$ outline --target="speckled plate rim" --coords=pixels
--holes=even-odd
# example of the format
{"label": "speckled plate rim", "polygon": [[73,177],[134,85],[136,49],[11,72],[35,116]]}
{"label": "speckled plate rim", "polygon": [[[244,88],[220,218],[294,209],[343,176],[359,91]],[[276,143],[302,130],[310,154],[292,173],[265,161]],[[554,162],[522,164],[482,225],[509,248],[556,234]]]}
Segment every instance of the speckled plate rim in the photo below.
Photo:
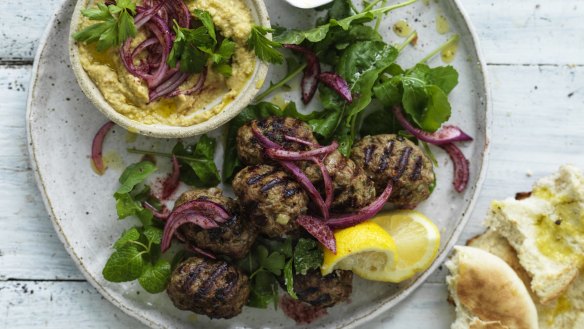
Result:
{"label": "speckled plate rim", "polygon": [[[115,110],[106,100],[100,90],[82,67],[77,43],[69,37],[69,56],[73,72],[82,91],[97,109],[109,119],[125,129],[147,136],[159,138],[184,138],[204,134],[221,126],[241,112],[256,96],[264,82],[268,72],[268,65],[256,58],[255,68],[253,73],[235,99],[228,104],[219,112],[207,120],[190,126],[174,126],[158,124],[148,125],[131,119]],[[271,26],[266,6],[263,0],[250,0],[261,25],[269,28]],[[76,0],[75,8],[69,25],[70,29],[77,26],[81,16],[80,12],[90,0]]]}
{"label": "speckled plate rim", "polygon": [[[477,34],[470,22],[469,16],[464,10],[459,0],[451,0],[453,7],[463,19],[470,36],[475,54],[482,77],[482,82],[484,89],[485,129],[484,127],[485,143],[480,170],[474,187],[474,191],[465,209],[464,214],[457,223],[456,228],[441,252],[428,270],[417,277],[411,284],[390,300],[379,307],[359,317],[354,318],[343,326],[336,328],[358,328],[368,321],[389,310],[404,300],[423,284],[430,275],[445,261],[464,229],[470,217],[486,177],[490,148],[490,138],[492,122],[492,107],[490,87],[487,76],[487,67],[478,40]],[[88,271],[80,258],[75,252],[66,236],[64,235],[46,190],[44,180],[37,165],[35,147],[33,142],[31,125],[32,99],[38,78],[38,68],[40,60],[58,12],[62,11],[67,2],[63,1],[60,7],[53,16],[47,26],[40,40],[34,60],[27,102],[26,116],[27,144],[32,169],[35,175],[35,179],[53,226],[60,240],[82,274],[91,285],[106,299],[125,313],[152,328],[164,328],[164,326],[152,320],[147,314],[128,307],[112,296]]]}

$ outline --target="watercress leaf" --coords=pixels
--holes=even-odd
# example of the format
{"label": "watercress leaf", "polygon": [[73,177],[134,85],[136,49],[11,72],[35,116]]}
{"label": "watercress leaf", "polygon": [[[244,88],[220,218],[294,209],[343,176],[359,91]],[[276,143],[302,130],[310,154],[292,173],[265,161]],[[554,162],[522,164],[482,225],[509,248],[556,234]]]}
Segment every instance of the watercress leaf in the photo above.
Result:
{"label": "watercress leaf", "polygon": [[361,136],[373,135],[386,134],[392,133],[393,134],[397,133],[401,128],[401,127],[395,118],[390,110],[391,108],[384,107],[376,110],[371,113],[364,119],[360,132]]}
{"label": "watercress leaf", "polygon": [[451,108],[447,96],[443,90],[437,86],[430,85],[425,87],[425,90],[428,96],[427,108],[421,121],[420,125],[424,130],[433,132],[437,130],[441,127],[442,123],[449,120],[451,113]]}
{"label": "watercress leaf", "polygon": [[135,280],[140,277],[143,269],[143,263],[142,252],[139,251],[137,246],[133,244],[127,244],[127,245],[114,252],[108,260],[102,272],[105,279],[111,282],[123,282]]}
{"label": "watercress leaf", "polygon": [[403,75],[405,72],[398,64],[394,63],[392,63],[385,71],[385,73],[387,73],[393,76],[399,75]]}
{"label": "watercress leaf", "polygon": [[282,253],[278,252],[272,252],[266,257],[262,260],[260,260],[260,264],[263,268],[276,275],[277,276],[281,275],[281,272],[285,265],[285,257]]}
{"label": "watercress leaf", "polygon": [[146,263],[143,267],[143,270],[138,280],[141,286],[147,291],[152,294],[160,293],[165,290],[171,275],[171,267],[168,261],[163,259],[159,259],[155,264]]}
{"label": "watercress leaf", "polygon": [[392,79],[385,81],[374,86],[373,89],[375,96],[386,108],[390,108],[401,103],[402,99],[401,80],[398,78],[392,78]]}
{"label": "watercress leaf", "polygon": [[217,43],[217,39],[214,25],[211,14],[207,11],[202,10],[198,9],[195,9],[194,12],[195,17],[200,20],[203,25],[207,30],[208,35],[211,37],[214,42],[213,46]]}
{"label": "watercress leaf", "polygon": [[351,5],[351,0],[334,0],[329,10],[327,15],[329,19],[335,19],[337,20],[345,18],[351,16],[352,12]]}
{"label": "watercress leaf", "polygon": [[370,71],[378,71],[381,67],[384,70],[394,62],[397,57],[398,53],[397,49],[381,41],[361,41],[353,44],[343,52],[338,64],[336,70],[347,82],[352,89],[356,82],[365,74]]}
{"label": "watercress leaf", "polygon": [[135,241],[139,239],[140,237],[140,233],[136,227],[134,227],[124,232],[120,238],[115,242],[114,247],[118,251],[122,248],[127,245],[129,241]]}
{"label": "watercress leaf", "polygon": [[425,115],[426,107],[428,100],[428,96],[425,89],[424,82],[420,80],[408,78],[409,79],[402,79],[402,85],[403,91],[402,102],[404,110],[414,121],[417,125],[422,126],[422,122]]}
{"label": "watercress leaf", "polygon": [[251,31],[250,36],[247,43],[249,48],[253,49],[257,57],[263,61],[271,63],[275,63],[280,64],[284,62],[284,56],[276,49],[281,47],[281,43],[269,39],[266,34],[274,31],[275,30],[256,25],[254,25]]}
{"label": "watercress leaf", "polygon": [[309,123],[313,131],[320,136],[325,140],[330,139],[337,128],[339,124],[341,118],[342,112],[342,107],[341,109],[335,110],[335,109],[319,112],[319,118],[309,120],[308,124]]}
{"label": "watercress leaf", "polygon": [[284,281],[286,289],[289,295],[294,299],[298,299],[298,298],[294,290],[294,285],[293,264],[293,259],[291,258],[286,264],[284,268]]}
{"label": "watercress leaf", "polygon": [[306,275],[309,270],[318,268],[322,265],[323,259],[323,253],[321,249],[316,241],[311,239],[302,238],[298,240],[298,241],[294,249],[294,266],[296,274]]}
{"label": "watercress leaf", "polygon": [[122,174],[119,179],[121,185],[116,192],[116,194],[122,194],[131,192],[136,185],[143,182],[147,178],[155,171],[157,170],[156,166],[152,162],[148,161],[144,161],[137,163],[133,164],[127,167]]}
{"label": "watercress leaf", "polygon": [[[436,85],[447,95],[455,88],[458,83],[458,72],[451,66],[445,66],[441,67],[430,68],[427,74],[429,84]],[[417,65],[422,65],[421,63]]]}
{"label": "watercress leaf", "polygon": [[161,244],[163,232],[162,229],[153,226],[149,226],[145,228],[143,233],[146,238],[147,238],[148,242],[157,245]]}
{"label": "watercress leaf", "polygon": [[273,274],[269,272],[262,270],[258,270],[252,280],[251,287],[250,299],[247,305],[252,307],[261,308],[265,308],[272,303],[276,304],[278,300],[278,287],[277,282]]}

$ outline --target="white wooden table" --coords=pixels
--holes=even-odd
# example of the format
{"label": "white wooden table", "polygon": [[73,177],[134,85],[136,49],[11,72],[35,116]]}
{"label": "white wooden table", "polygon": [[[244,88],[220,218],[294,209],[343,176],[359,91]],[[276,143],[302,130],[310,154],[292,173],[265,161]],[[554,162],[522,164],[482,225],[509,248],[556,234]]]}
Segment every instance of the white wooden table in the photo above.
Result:
{"label": "white wooden table", "polygon": [[[535,179],[554,172],[561,163],[572,163],[584,169],[584,2],[580,0],[463,0],[464,6],[477,30],[489,69],[494,113],[490,162],[487,178],[471,220],[460,242],[482,231],[481,223],[491,199],[512,196],[515,192],[528,190]],[[0,5],[0,328],[142,328],[141,324],[110,305],[85,281],[56,236],[37,190],[28,160],[25,130],[25,107],[31,69],[36,46],[45,26],[62,0],[27,1],[23,0],[1,0]],[[445,271],[441,269],[409,299],[377,321],[377,328],[448,328],[453,318],[453,308],[446,303]]]}

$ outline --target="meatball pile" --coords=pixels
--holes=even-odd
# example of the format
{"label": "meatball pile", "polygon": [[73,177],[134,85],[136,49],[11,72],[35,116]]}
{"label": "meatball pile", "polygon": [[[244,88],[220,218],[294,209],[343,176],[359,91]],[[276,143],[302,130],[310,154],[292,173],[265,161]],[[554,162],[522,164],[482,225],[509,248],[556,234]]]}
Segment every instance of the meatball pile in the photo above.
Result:
{"label": "meatball pile", "polygon": [[[237,150],[240,161],[248,166],[237,173],[232,184],[238,202],[223,195],[220,189],[195,190],[184,193],[177,201],[175,207],[193,200],[209,201],[224,209],[231,217],[218,227],[206,230],[190,223],[180,226],[177,236],[190,245],[218,256],[221,261],[193,256],[181,262],[173,271],[167,292],[174,305],[181,310],[188,310],[214,318],[230,318],[239,314],[250,297],[250,278],[231,262],[245,258],[258,236],[273,238],[306,234],[296,221],[298,217],[315,209],[312,201],[299,183],[273,160],[267,156],[265,150],[253,133],[252,124],[266,137],[289,151],[306,151],[320,147],[309,125],[302,121],[284,117],[271,117],[241,126],[237,135]],[[398,207],[411,208],[429,197],[435,181],[432,163],[421,149],[409,140],[392,134],[365,137],[355,144],[350,158],[345,157],[338,151],[334,151],[320,158],[331,178],[333,185],[333,201],[330,210],[335,213],[344,213],[356,211],[370,204],[391,183],[393,187],[389,202]],[[317,308],[326,308],[347,300],[352,292],[352,271],[338,270],[324,277],[319,270],[312,270],[304,275],[294,274],[293,287],[298,299]],[[324,195],[324,180],[319,166],[310,161],[297,161],[297,165],[320,192]],[[282,276],[280,283],[285,284]]]}

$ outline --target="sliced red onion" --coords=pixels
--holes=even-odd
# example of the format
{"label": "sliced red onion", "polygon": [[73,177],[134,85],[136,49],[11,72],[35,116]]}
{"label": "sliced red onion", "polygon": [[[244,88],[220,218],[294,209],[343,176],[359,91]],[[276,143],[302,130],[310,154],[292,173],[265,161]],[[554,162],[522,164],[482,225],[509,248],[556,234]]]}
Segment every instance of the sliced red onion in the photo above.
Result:
{"label": "sliced red onion", "polygon": [[156,38],[152,37],[147,39],[142,42],[133,50],[131,55],[132,59],[135,59],[138,55],[141,52],[147,48],[158,43],[158,41]]}
{"label": "sliced red onion", "polygon": [[210,218],[217,222],[221,223],[225,222],[232,217],[224,208],[217,204],[211,201],[205,200],[193,200],[184,203],[174,209],[170,215],[169,220],[186,213],[196,213],[201,214]]}
{"label": "sliced red onion", "polygon": [[173,97],[181,94],[185,95],[189,95],[199,93],[202,91],[206,79],[207,73],[207,68],[205,67],[201,73],[200,72],[199,78],[195,85],[192,88],[184,90],[175,89],[174,91],[169,94],[169,97]]}
{"label": "sliced red onion", "polygon": [[[290,161],[279,160],[279,164],[290,174],[291,174],[310,196],[315,203],[325,219],[329,218],[329,210],[326,206],[325,202],[320,194],[313,184],[297,165]],[[281,146],[272,141],[261,132],[258,127],[256,121],[252,121],[252,132],[259,142],[265,149],[274,148],[281,148]]]}
{"label": "sliced red onion", "polygon": [[317,143],[314,143],[297,137],[288,135],[284,135],[284,139],[290,141],[294,142],[307,146],[312,147],[316,147],[314,148],[321,146]]}
{"label": "sliced red onion", "polygon": [[464,191],[468,183],[470,174],[469,166],[469,162],[466,158],[462,152],[456,145],[451,143],[447,144],[438,145],[447,152],[453,162],[454,170],[454,175],[453,184],[456,191],[460,193]]}
{"label": "sliced red onion", "polygon": [[154,217],[155,217],[163,221],[167,220],[170,214],[170,210],[164,205],[162,207],[162,211],[158,211],[156,208],[146,201],[143,201],[142,204],[143,207],[151,211]]}
{"label": "sliced red onion", "polygon": [[172,18],[176,19],[180,27],[188,28],[190,27],[191,13],[186,5],[183,0],[166,0],[166,8],[170,10],[172,13],[171,17],[169,17],[169,21]]}
{"label": "sliced red onion", "polygon": [[206,229],[211,228],[218,227],[218,224],[206,217],[202,215],[192,214],[172,217],[166,222],[163,234],[161,245],[161,251],[164,252],[169,249],[171,244],[172,238],[179,227],[185,224],[190,223],[194,224],[202,228]]}
{"label": "sliced red onion", "polygon": [[349,103],[352,103],[353,99],[352,96],[351,91],[345,79],[344,79],[338,74],[334,72],[324,72],[318,75],[318,80],[322,82],[337,93],[340,96]]}
{"label": "sliced red onion", "polygon": [[334,195],[334,191],[333,182],[331,177],[327,169],[322,160],[319,159],[315,157],[312,160],[319,168],[323,177],[324,186],[325,190],[325,206],[326,206],[328,210],[331,207]]}
{"label": "sliced red onion", "polygon": [[323,221],[314,217],[306,215],[300,215],[295,221],[306,230],[310,234],[318,240],[324,247],[328,249],[335,254],[337,250],[336,247],[336,241],[333,233],[330,227]]}
{"label": "sliced red onion", "polygon": [[473,141],[472,137],[467,134],[457,127],[452,125],[444,125],[439,131],[432,133],[426,132],[413,126],[405,117],[402,109],[400,106],[396,106],[393,111],[395,116],[398,121],[404,128],[418,139],[431,144],[440,145],[460,141]]}
{"label": "sliced red onion", "polygon": [[331,228],[336,229],[344,228],[356,225],[373,217],[380,211],[382,210],[384,205],[390,197],[393,187],[391,180],[389,180],[387,185],[382,194],[374,201],[369,205],[352,214],[348,214],[333,216],[326,222]]}
{"label": "sliced red onion", "polygon": [[179,186],[180,166],[178,160],[174,154],[172,157],[172,172],[170,176],[165,180],[163,184],[162,199],[165,200],[169,198]]}
{"label": "sliced red onion", "polygon": [[150,88],[154,88],[162,83],[166,72],[169,68],[167,64],[166,64],[168,56],[172,47],[172,41],[170,31],[166,24],[158,15],[154,15],[146,25],[154,34],[158,39],[162,47],[162,55],[160,61],[160,65],[154,73],[153,73],[151,78],[146,78],[146,81],[149,87]]}
{"label": "sliced red onion", "polygon": [[307,63],[307,65],[303,72],[303,76],[301,84],[302,90],[302,99],[304,104],[308,104],[314,96],[316,92],[318,85],[318,77],[321,72],[320,64],[318,58],[314,52],[308,48],[297,45],[289,44],[285,44],[282,46],[296,52],[303,54]]}
{"label": "sliced red onion", "polygon": [[266,150],[268,156],[272,158],[280,160],[293,161],[300,161],[309,160],[314,157],[329,154],[337,149],[339,145],[335,140],[330,145],[307,151],[299,151],[301,152],[294,151],[290,151],[282,149],[268,148]]}
{"label": "sliced red onion", "polygon": [[191,244],[187,244],[186,247],[188,250],[195,253],[206,257],[212,259],[217,259],[215,255],[214,255],[210,252],[203,249],[197,247]]}
{"label": "sliced red onion", "polygon": [[152,102],[162,97],[169,95],[188,79],[188,73],[177,71],[174,75],[167,80],[149,93],[149,102]]}
{"label": "sliced red onion", "polygon": [[103,175],[106,169],[103,162],[102,153],[103,146],[104,140],[106,136],[109,131],[115,124],[109,121],[103,125],[98,131],[95,136],[92,142],[92,148],[91,157],[94,167],[96,171],[99,175]]}

